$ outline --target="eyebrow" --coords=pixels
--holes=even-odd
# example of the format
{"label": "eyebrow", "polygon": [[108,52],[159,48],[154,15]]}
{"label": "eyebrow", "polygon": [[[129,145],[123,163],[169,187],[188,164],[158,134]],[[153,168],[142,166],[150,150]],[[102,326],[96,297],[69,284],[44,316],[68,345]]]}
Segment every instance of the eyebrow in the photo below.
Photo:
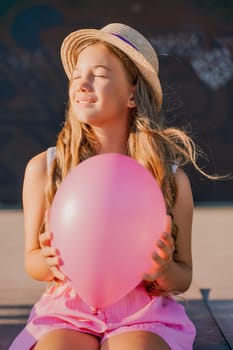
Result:
{"label": "eyebrow", "polygon": [[109,71],[110,71],[112,70],[108,67],[104,65],[99,64],[99,65],[94,66],[93,68],[95,69],[99,68],[103,68]]}
{"label": "eyebrow", "polygon": [[[103,68],[107,70],[110,71],[112,70],[108,67],[104,65],[99,64],[92,67],[94,68],[92,69]],[[73,72],[77,72],[80,70],[78,68],[74,68]]]}

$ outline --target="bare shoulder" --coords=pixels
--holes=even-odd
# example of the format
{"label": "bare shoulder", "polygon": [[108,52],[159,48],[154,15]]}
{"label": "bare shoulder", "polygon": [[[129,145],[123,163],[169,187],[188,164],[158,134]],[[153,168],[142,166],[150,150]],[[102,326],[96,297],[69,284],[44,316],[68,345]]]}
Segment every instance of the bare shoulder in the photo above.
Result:
{"label": "bare shoulder", "polygon": [[26,166],[24,177],[23,188],[23,198],[24,202],[28,195],[30,197],[32,193],[36,194],[39,190],[42,191],[45,186],[47,179],[47,157],[46,150],[30,159]]}
{"label": "bare shoulder", "polygon": [[25,174],[34,175],[39,175],[39,176],[43,175],[47,173],[47,152],[45,151],[43,152],[38,154],[32,158],[31,158],[27,164],[25,171]]}
{"label": "bare shoulder", "polygon": [[190,182],[188,177],[186,173],[183,169],[178,167],[175,173],[175,177],[176,183],[178,186],[190,186]]}
{"label": "bare shoulder", "polygon": [[189,178],[188,177],[184,170],[180,168],[178,168],[175,174],[175,180],[177,191],[177,198],[176,203],[182,201],[189,202],[192,206],[193,204],[193,199],[191,187]]}

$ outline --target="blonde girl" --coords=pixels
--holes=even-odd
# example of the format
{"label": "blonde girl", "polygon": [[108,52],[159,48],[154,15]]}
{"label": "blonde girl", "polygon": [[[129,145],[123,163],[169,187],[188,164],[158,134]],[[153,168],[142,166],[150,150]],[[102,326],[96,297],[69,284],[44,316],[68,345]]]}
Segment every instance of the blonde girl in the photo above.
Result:
{"label": "blonde girl", "polygon": [[[198,169],[195,158],[196,154],[194,142],[180,129],[166,127],[161,110],[162,102],[162,91],[158,75],[158,59],[155,51],[146,38],[133,28],[119,23],[112,23],[99,30],[93,29],[78,30],[68,35],[63,42],[61,50],[62,63],[69,80],[69,101],[64,125],[58,137],[56,147],[52,147],[31,159],[26,167],[23,191],[23,199],[25,226],[25,266],[28,273],[32,278],[43,281],[54,281],[34,306],[25,327],[10,347],[11,350],[47,349],[52,350],[74,349],[85,350],[130,350],[192,350],[195,334],[195,327],[187,316],[183,307],[173,297],[173,293],[183,293],[189,288],[192,278],[191,234],[193,207],[192,194],[188,178],[182,168],[189,161]],[[89,157],[102,153],[118,153],[125,154],[135,159],[149,170],[158,182],[163,192],[167,208],[167,227],[155,244],[153,256],[154,266],[153,271],[145,271],[144,279],[136,288],[116,303],[97,310],[86,304],[78,295],[60,269],[61,258],[52,245],[52,234],[46,230],[46,213],[49,209],[59,185],[72,168]]]}

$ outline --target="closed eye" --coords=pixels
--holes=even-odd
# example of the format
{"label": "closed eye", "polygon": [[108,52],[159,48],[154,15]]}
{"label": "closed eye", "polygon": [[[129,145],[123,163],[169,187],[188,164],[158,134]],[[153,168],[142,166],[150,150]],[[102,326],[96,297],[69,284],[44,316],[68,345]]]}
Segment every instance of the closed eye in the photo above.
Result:
{"label": "closed eye", "polygon": [[98,77],[107,78],[107,76],[105,75],[95,74],[94,77]]}

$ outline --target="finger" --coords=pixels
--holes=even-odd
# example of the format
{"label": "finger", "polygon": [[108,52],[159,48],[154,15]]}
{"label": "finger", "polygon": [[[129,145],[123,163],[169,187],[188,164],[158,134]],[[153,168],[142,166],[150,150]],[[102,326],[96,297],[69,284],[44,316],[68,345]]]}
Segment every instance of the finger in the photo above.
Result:
{"label": "finger", "polygon": [[53,257],[57,255],[57,251],[56,248],[48,246],[44,246],[42,250],[42,253],[44,257]]}
{"label": "finger", "polygon": [[142,279],[143,277],[143,280],[150,282],[155,281],[157,277],[162,269],[162,266],[158,265],[157,266],[156,268],[154,265],[153,271],[149,271],[149,272],[143,274]]}
{"label": "finger", "polygon": [[168,259],[165,259],[158,254],[157,252],[153,252],[152,256],[154,261],[156,265],[156,269],[161,269],[161,266],[162,268],[165,264],[167,260]]}
{"label": "finger", "polygon": [[45,232],[39,235],[39,242],[41,247],[43,248],[45,246],[50,246],[52,238],[53,238],[53,236],[51,232]]}
{"label": "finger", "polygon": [[172,250],[174,249],[174,240],[172,236],[170,236],[172,235],[166,232],[164,232],[163,234],[162,232],[162,237],[161,237],[164,242],[168,245],[169,245]]}
{"label": "finger", "polygon": [[60,265],[60,260],[58,256],[49,257],[51,256],[47,257],[46,260],[47,264],[51,267],[58,266]]}
{"label": "finger", "polygon": [[54,266],[50,268],[50,269],[56,279],[57,278],[59,280],[64,281],[66,280],[66,276],[59,270],[60,269]]}
{"label": "finger", "polygon": [[143,274],[143,280],[150,281],[155,281],[160,272],[164,267],[166,263],[166,261],[159,256],[155,251],[152,256],[153,257],[154,265],[152,269],[146,273]]}
{"label": "finger", "polygon": [[167,260],[171,258],[173,253],[173,251],[172,247],[168,244],[161,240],[159,240],[157,244],[157,246],[159,249],[159,251],[161,258]]}
{"label": "finger", "polygon": [[171,233],[172,227],[172,219],[170,215],[166,215],[166,221],[165,230],[167,233]]}
{"label": "finger", "polygon": [[39,235],[39,239],[40,241],[44,241],[51,240],[52,238],[52,233],[48,231],[46,231],[44,232]]}

